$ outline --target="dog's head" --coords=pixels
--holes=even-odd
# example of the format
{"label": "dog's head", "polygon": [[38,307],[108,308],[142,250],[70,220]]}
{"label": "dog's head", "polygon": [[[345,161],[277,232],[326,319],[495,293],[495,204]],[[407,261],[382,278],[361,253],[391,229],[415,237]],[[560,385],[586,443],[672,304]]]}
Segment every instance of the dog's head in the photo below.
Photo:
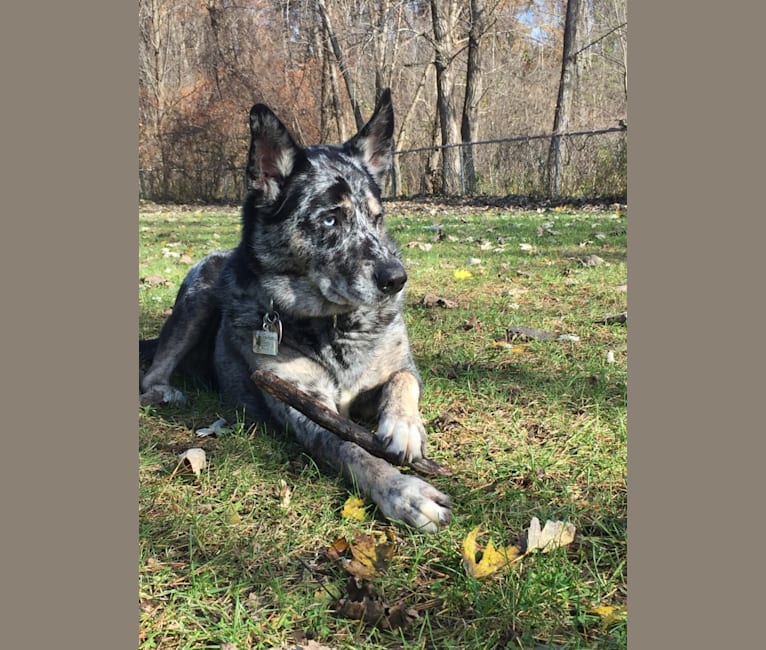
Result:
{"label": "dog's head", "polygon": [[257,104],[250,112],[251,139],[247,170],[250,191],[243,213],[243,243],[253,269],[281,307],[301,316],[319,316],[349,312],[363,305],[374,305],[398,299],[407,277],[394,243],[384,228],[380,186],[391,165],[394,122],[390,91],[385,90],[368,123],[344,145],[299,146],[282,123],[265,105]]}

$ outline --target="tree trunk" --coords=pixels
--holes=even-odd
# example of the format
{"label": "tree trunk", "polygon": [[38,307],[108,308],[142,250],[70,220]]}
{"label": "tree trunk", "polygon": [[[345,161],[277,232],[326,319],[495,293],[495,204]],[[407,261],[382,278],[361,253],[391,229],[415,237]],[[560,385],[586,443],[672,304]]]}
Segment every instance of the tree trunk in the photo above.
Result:
{"label": "tree trunk", "polygon": [[574,89],[574,83],[576,60],[576,51],[575,47],[580,0],[567,0],[567,6],[564,31],[561,73],[554,119],[551,142],[547,162],[549,195],[554,198],[560,196],[560,172],[562,153],[561,133],[565,132],[568,127]]}
{"label": "tree trunk", "polygon": [[475,194],[477,190],[477,181],[471,142],[476,138],[478,130],[479,106],[483,91],[483,51],[481,45],[481,40],[486,28],[486,17],[483,0],[470,0],[470,24],[468,38],[468,57],[466,75],[466,85],[461,124],[462,152],[463,172],[465,180],[465,192],[469,194]]}
{"label": "tree trunk", "polygon": [[356,124],[357,130],[361,130],[364,125],[364,123],[354,89],[350,77],[343,53],[335,33],[326,5],[325,0],[317,0],[317,5],[319,9],[325,31],[329,40],[339,68],[341,72],[352,107]]}
{"label": "tree trunk", "polygon": [[460,135],[457,117],[458,113],[454,97],[454,79],[450,65],[455,52],[457,18],[459,13],[459,8],[455,0],[430,0],[434,39],[437,98],[437,107],[441,128],[442,192],[447,195],[460,195],[463,189],[460,147]]}

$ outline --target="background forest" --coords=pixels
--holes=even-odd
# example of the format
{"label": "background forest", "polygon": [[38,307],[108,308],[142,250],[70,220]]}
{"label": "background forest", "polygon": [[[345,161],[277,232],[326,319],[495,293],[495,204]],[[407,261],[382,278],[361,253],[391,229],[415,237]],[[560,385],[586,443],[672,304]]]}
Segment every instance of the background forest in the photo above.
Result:
{"label": "background forest", "polygon": [[384,87],[392,87],[396,113],[396,169],[387,189],[388,195],[409,196],[414,194],[560,196],[626,200],[627,21],[625,0],[302,0],[139,0],[140,40],[139,45],[140,197],[157,201],[240,201],[243,190],[242,169],[248,142],[247,113],[254,102],[268,103],[302,143],[341,142],[355,133]]}

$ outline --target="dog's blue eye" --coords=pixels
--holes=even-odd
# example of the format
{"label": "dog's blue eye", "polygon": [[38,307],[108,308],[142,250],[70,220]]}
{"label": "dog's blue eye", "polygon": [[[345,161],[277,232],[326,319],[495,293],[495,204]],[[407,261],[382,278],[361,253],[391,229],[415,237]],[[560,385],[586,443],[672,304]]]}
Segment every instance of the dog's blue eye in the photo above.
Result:
{"label": "dog's blue eye", "polygon": [[325,216],[322,222],[323,226],[329,227],[333,227],[336,223],[336,218],[333,216]]}

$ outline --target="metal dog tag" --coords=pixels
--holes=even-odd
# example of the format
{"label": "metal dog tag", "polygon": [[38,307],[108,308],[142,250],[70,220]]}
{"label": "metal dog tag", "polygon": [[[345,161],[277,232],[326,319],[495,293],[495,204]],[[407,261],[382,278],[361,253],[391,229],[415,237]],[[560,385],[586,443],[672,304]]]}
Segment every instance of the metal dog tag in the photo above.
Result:
{"label": "metal dog tag", "polygon": [[269,330],[258,330],[254,332],[253,341],[253,352],[257,354],[262,354],[274,356],[278,355],[278,341],[279,337],[277,332]]}
{"label": "metal dog tag", "polygon": [[[264,315],[262,329],[254,332],[253,341],[253,351],[258,354],[262,354],[274,356],[278,355],[278,346],[282,338],[282,325],[278,312],[272,311]],[[273,301],[271,307],[273,310]]]}

